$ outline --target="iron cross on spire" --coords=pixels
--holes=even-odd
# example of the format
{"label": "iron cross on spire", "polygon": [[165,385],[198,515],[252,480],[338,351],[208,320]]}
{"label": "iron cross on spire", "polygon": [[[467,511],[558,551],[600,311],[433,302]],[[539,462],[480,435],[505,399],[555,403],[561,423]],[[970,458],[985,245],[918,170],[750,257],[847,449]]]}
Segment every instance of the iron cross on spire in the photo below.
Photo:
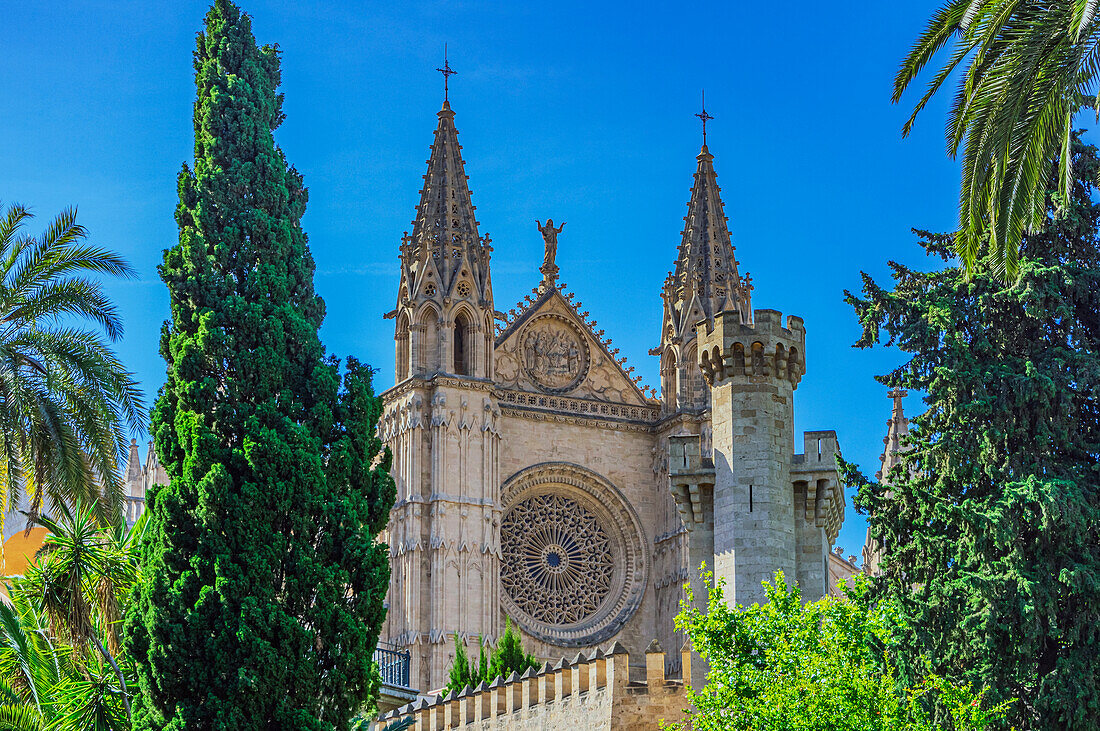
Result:
{"label": "iron cross on spire", "polygon": [[445,44],[445,62],[443,67],[435,69],[439,72],[443,74],[445,82],[445,102],[449,100],[449,77],[457,73],[457,72],[450,67],[447,58],[447,44]]}
{"label": "iron cross on spire", "polygon": [[701,93],[702,107],[702,111],[694,115],[700,119],[702,123],[702,127],[703,145],[706,146],[706,124],[708,120],[712,120],[715,118],[708,114],[705,108],[705,91]]}

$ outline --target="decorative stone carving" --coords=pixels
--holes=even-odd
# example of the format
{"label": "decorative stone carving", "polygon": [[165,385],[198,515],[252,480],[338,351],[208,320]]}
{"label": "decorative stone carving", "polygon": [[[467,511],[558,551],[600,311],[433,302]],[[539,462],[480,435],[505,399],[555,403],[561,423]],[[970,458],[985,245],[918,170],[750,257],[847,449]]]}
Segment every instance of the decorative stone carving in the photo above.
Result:
{"label": "decorative stone carving", "polygon": [[573,389],[585,378],[589,365],[589,352],[582,334],[564,317],[547,314],[536,318],[525,328],[520,337],[522,364],[526,373],[538,388],[549,393],[564,393]]}
{"label": "decorative stone carving", "polygon": [[599,519],[576,500],[561,494],[548,493],[533,496],[512,507],[502,522],[501,533],[503,551],[509,558],[501,568],[501,581],[504,589],[518,606],[530,616],[550,625],[574,624],[584,621],[594,614],[609,593],[614,569],[610,539]]}
{"label": "decorative stone carving", "polygon": [[503,609],[530,635],[556,646],[590,646],[615,635],[635,613],[643,598],[648,577],[648,550],[638,517],[615,486],[596,473],[571,463],[543,463],[523,470],[505,481],[501,493],[504,510],[501,526],[501,594]]}

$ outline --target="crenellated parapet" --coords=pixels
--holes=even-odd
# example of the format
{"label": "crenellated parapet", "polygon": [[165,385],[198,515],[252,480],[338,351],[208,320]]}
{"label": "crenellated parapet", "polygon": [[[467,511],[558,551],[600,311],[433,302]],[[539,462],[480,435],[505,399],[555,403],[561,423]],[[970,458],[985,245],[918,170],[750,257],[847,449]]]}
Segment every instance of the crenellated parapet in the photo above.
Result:
{"label": "crenellated parapet", "polygon": [[796,496],[796,508],[807,522],[825,531],[829,545],[836,540],[845,515],[845,499],[836,464],[836,457],[841,453],[836,432],[831,430],[803,432],[804,452],[793,456],[790,473]]}
{"label": "crenellated parapet", "polygon": [[699,340],[698,362],[705,381],[712,387],[733,379],[756,381],[763,379],[787,380],[795,389],[805,373],[805,329],[802,318],[793,315],[788,317],[786,327],[782,325],[782,314],[774,310],[763,309],[754,311],[754,323],[746,324],[739,312],[729,311],[720,313],[715,317],[713,327],[702,321],[696,327]]}
{"label": "crenellated parapet", "polygon": [[[645,651],[645,679],[631,680],[630,656],[618,641],[605,650],[599,648],[553,664],[545,663],[541,669],[512,675],[460,691],[426,697],[380,716],[371,726],[372,731],[384,729],[402,722],[411,722],[413,731],[436,731],[440,729],[476,729],[480,731],[514,731],[570,728],[603,731],[657,728],[661,721],[674,722],[683,718],[688,701],[683,680],[665,677],[666,655],[655,639]],[[690,669],[691,653],[685,650],[682,665]]]}

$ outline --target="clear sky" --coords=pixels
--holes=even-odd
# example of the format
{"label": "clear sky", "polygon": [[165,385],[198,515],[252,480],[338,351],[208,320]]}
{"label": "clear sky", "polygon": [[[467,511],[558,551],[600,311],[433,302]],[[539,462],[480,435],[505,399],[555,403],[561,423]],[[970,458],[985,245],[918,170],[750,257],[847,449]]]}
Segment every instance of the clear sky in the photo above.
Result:
{"label": "clear sky", "polygon": [[[700,141],[699,94],[706,88],[708,136],[741,269],[754,277],[754,306],[805,317],[808,373],[796,393],[796,430],[836,429],[845,455],[874,474],[890,409],[885,389],[871,378],[900,362],[897,351],[851,349],[860,331],[841,291],[859,286],[861,269],[884,281],[889,258],[917,265],[924,259],[909,228],[948,230],[954,223],[958,168],[944,153],[942,130],[948,98],[936,100],[907,141],[898,132],[910,108],[889,103],[896,65],[939,0],[756,3],[444,2],[305,2],[242,0],[260,43],[278,43],[282,49],[286,120],[276,140],[304,177],[311,196],[304,224],[317,265],[316,287],[328,304],[322,338],[331,353],[357,356],[379,368],[378,390],[393,385],[393,324],[381,316],[395,306],[399,236],[410,227],[442,96],[443,43],[450,48],[451,98],[481,229],[494,238],[493,279],[497,310],[507,311],[538,283],[543,248],[535,218],[568,222],[559,242],[560,275],[650,385],[658,385],[656,358],[646,354],[660,340],[660,287],[675,258]],[[207,4],[199,1],[61,2],[5,2],[5,49],[0,59],[0,201],[32,205],[40,231],[61,208],[75,205],[94,242],[123,253],[141,273],[137,281],[109,285],[126,319],[121,354],[143,383],[150,401],[164,378],[156,345],[168,298],[155,270],[164,249],[175,242],[176,173],[192,157],[193,47]],[[839,546],[858,554],[866,527],[850,500]],[[909,414],[921,409],[915,394],[907,400]]]}

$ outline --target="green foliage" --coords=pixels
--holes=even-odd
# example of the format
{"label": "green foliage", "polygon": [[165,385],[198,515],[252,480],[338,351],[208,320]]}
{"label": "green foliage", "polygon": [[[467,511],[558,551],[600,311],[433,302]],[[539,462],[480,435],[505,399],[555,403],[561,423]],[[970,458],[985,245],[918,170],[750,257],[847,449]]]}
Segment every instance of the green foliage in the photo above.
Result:
{"label": "green foliage", "polygon": [[347,729],[354,714],[377,693],[378,678],[371,659],[383,618],[389,571],[387,548],[376,540],[396,496],[388,456],[374,432],[382,407],[372,389],[372,370],[349,358],[342,380],[336,359],[326,358],[318,336],[325,306],[312,287],[314,267],[300,223],[308,197],[300,175],[286,161],[272,134],[282,120],[278,49],[256,46],[249,17],[227,0],[216,0],[196,41],[195,165],[179,174],[178,244],[166,251],[160,275],[168,287],[172,318],[162,331],[161,352],[168,365],[166,383],[157,400],[152,419],[155,447],[171,481],[149,493],[150,526],[143,554],[147,577],[125,619],[125,646],[137,664],[141,695],[134,714],[138,729]]}
{"label": "green foliage", "polygon": [[[1017,697],[1008,719],[1019,728],[1100,729],[1100,661],[1100,437],[1100,208],[1092,203],[1098,163],[1095,147],[1074,144],[1074,167],[1082,173],[1064,207],[1048,204],[1045,231],[1023,239],[1019,279],[1005,286],[996,275],[995,252],[979,260],[969,280],[954,268],[924,272],[893,264],[895,287],[887,291],[864,274],[863,297],[847,294],[865,330],[857,346],[868,347],[884,339],[907,354],[910,360],[879,380],[888,385],[925,391],[928,411],[913,420],[914,429],[902,465],[884,479],[890,486],[869,483],[849,467],[848,482],[859,486],[857,505],[868,513],[871,534],[884,544],[884,573],[875,590],[896,602],[901,616],[913,629],[899,647],[899,669],[908,680],[925,672],[918,658],[928,656],[933,673],[986,688],[992,700]],[[951,237],[918,232],[929,255],[948,258]]]}
{"label": "green foliage", "polygon": [[117,620],[140,576],[137,546],[146,521],[142,517],[129,532],[121,526],[104,529],[95,522],[94,509],[78,505],[74,511],[61,510],[56,519],[38,519],[51,531],[25,576],[9,580],[9,600],[0,604],[0,729],[55,731],[123,731],[130,728],[129,698],[135,685],[134,669],[127,657],[118,653]]}
{"label": "green foliage", "polygon": [[455,649],[455,657],[449,672],[449,679],[445,691],[460,691],[467,686],[476,687],[482,682],[490,683],[499,678],[507,678],[514,672],[520,676],[530,669],[538,670],[541,665],[534,656],[524,651],[519,634],[512,625],[510,619],[506,619],[506,628],[495,649],[487,656],[482,639],[478,638],[479,656],[476,666],[471,663],[464,647],[456,633],[454,637]]}
{"label": "green foliage", "polygon": [[[145,422],[141,391],[109,346],[122,335],[122,325],[114,304],[106,297],[98,276],[130,277],[134,270],[116,254],[86,243],[86,230],[76,222],[76,210],[63,211],[38,238],[22,232],[32,216],[24,206],[12,205],[0,217],[0,318],[5,323],[0,335],[0,496],[0,516],[16,506],[22,496],[29,499],[32,520],[38,513],[45,497],[49,508],[82,500],[86,505],[96,505],[100,522],[112,522],[120,516],[122,484],[117,466],[127,453],[127,430],[142,431]],[[96,328],[81,328],[73,322],[92,322]]]}
{"label": "green foliage", "polygon": [[[967,686],[954,686],[933,675],[915,688],[899,690],[889,655],[896,638],[903,630],[891,605],[871,606],[866,582],[860,578],[845,600],[829,598],[803,605],[798,587],[786,585],[782,573],[777,573],[774,584],[764,583],[768,604],[732,607],[725,602],[723,581],[711,589],[705,614],[692,604],[691,590],[676,623],[710,665],[705,688],[689,695],[695,710],[686,722],[668,727],[701,731],[784,731],[803,729],[870,731],[978,730],[1003,715],[1004,705],[991,708]],[[948,720],[935,725],[925,707],[932,698],[950,709]]]}
{"label": "green foliage", "polygon": [[1100,28],[1096,0],[951,0],[937,10],[901,65],[895,81],[894,101],[898,102],[907,88],[945,46],[954,45],[941,68],[936,72],[902,132],[908,134],[917,115],[950,77],[959,81],[946,132],[948,151],[953,158],[963,146],[959,229],[955,248],[973,274],[986,239],[994,243],[983,267],[986,275],[1015,277],[1019,270],[1019,247],[1023,233],[1037,233],[1044,225],[1047,188],[1055,160],[1062,160],[1057,173],[1063,201],[1069,197],[1075,173],[1069,152],[1073,138],[1073,117],[1082,106],[1100,102],[1095,95],[1100,63],[1097,56]]}
{"label": "green foliage", "polygon": [[506,619],[506,628],[497,645],[490,656],[485,681],[490,682],[498,678],[507,678],[514,672],[521,675],[530,669],[538,670],[541,666],[534,656],[523,649],[519,633],[511,623],[510,619]]}

